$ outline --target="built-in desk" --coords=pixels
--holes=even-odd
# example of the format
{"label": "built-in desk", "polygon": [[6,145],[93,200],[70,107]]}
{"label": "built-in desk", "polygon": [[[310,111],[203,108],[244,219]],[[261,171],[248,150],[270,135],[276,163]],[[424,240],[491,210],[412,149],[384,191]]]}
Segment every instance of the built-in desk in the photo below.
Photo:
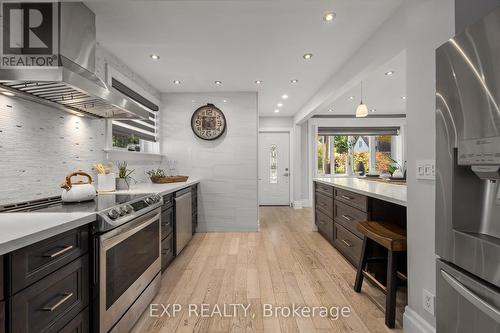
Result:
{"label": "built-in desk", "polygon": [[[354,178],[315,178],[314,183],[314,205],[315,209],[314,220],[320,234],[328,241],[357,268],[362,248],[362,236],[355,226],[360,222],[369,220],[395,223],[406,229],[406,185],[384,183],[374,180]],[[385,266],[373,263],[368,265],[368,269],[381,283],[385,283]],[[386,257],[384,248],[375,244],[369,250],[371,257]],[[398,267],[406,267],[405,262]]]}

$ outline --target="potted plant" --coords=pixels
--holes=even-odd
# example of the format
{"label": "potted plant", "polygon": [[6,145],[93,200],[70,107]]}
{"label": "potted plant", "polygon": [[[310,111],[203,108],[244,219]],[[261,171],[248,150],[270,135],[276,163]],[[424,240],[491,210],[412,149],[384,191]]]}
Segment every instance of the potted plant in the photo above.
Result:
{"label": "potted plant", "polygon": [[402,165],[401,165],[395,160],[389,156],[387,157],[390,159],[391,163],[388,168],[393,178],[404,179],[406,178],[406,162]]}
{"label": "potted plant", "polygon": [[146,173],[149,177],[153,183],[158,183],[162,180],[161,179],[166,177],[165,171],[159,168],[157,169],[151,170],[146,172]]}
{"label": "potted plant", "polygon": [[119,190],[129,190],[130,186],[129,180],[132,179],[131,174],[136,170],[134,169],[132,170],[128,169],[128,165],[126,161],[123,162],[119,163],[118,164],[118,178],[116,178],[116,189]]}

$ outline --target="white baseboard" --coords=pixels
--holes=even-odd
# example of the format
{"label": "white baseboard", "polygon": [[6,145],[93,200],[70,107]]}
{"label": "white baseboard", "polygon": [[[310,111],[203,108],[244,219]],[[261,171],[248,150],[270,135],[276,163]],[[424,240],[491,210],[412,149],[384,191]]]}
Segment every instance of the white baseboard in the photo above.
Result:
{"label": "white baseboard", "polygon": [[303,206],[302,200],[295,200],[297,201],[293,201],[292,205],[294,209],[301,209],[303,208],[302,204]]}
{"label": "white baseboard", "polygon": [[405,333],[436,333],[436,329],[430,324],[426,321],[417,313],[408,306],[406,306],[405,311],[403,315],[403,329]]}
{"label": "white baseboard", "polygon": [[308,199],[303,199],[302,202],[302,207],[304,208],[308,208],[312,207],[312,204],[310,200]]}

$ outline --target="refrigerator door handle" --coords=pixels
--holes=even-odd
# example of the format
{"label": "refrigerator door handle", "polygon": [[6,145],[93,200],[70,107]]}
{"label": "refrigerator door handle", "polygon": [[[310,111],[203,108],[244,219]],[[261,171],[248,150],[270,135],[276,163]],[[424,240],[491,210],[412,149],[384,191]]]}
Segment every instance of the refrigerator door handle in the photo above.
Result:
{"label": "refrigerator door handle", "polygon": [[440,271],[441,275],[446,282],[452,287],[462,296],[487,315],[500,324],[500,311],[477,295],[448,273],[442,269]]}

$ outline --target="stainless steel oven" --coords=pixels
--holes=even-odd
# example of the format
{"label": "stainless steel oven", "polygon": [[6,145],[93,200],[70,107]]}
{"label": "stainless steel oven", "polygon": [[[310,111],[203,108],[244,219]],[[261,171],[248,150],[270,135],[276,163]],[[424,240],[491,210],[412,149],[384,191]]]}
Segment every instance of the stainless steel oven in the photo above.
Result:
{"label": "stainless steel oven", "polygon": [[99,332],[128,332],[140,315],[151,301],[159,287],[161,264],[160,252],[161,242],[161,208],[157,208],[129,222],[98,236],[99,256],[99,309],[100,327]]}

